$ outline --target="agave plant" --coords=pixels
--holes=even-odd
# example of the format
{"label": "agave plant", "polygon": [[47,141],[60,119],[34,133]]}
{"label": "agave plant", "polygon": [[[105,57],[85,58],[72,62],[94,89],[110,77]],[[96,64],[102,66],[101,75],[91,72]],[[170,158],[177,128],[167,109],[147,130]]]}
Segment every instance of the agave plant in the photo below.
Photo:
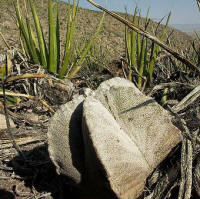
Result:
{"label": "agave plant", "polygon": [[65,77],[72,78],[80,69],[89,50],[94,43],[96,38],[98,35],[103,23],[104,13],[100,21],[96,31],[82,52],[79,60],[70,60],[74,52],[74,36],[75,24],[77,12],[77,7],[76,0],[73,0],[72,7],[70,4],[70,0],[68,0],[68,6],[67,13],[68,11],[67,20],[67,27],[66,36],[65,47],[62,59],[60,59],[61,54],[60,44],[59,11],[59,1],[48,0],[48,15],[49,37],[49,42],[47,43],[45,39],[42,27],[33,0],[28,0],[31,10],[34,21],[35,29],[37,34],[35,35],[34,29],[31,25],[30,20],[27,14],[26,14],[25,18],[22,14],[20,7],[19,0],[16,0],[15,7],[18,25],[19,28],[22,34],[22,41],[24,50],[33,62],[33,63],[42,65],[47,71],[56,75],[61,79]]}
{"label": "agave plant", "polygon": [[[136,33],[132,29],[132,32],[127,26],[125,29],[125,34],[126,52],[127,62],[130,68],[128,77],[131,82],[132,80],[132,73],[133,69],[138,73],[137,76],[138,76],[136,81],[138,86],[140,89],[144,86],[145,86],[146,81],[142,81],[147,79],[150,82],[152,82],[155,63],[158,56],[159,50],[160,52],[160,47],[154,42],[149,41],[146,37],[142,36],[142,39],[140,35],[141,34]],[[141,18],[140,14],[137,19],[136,17],[138,12],[138,8],[136,6],[134,13],[132,23],[138,25],[138,27],[141,27]],[[165,26],[162,33],[161,34],[160,39],[162,42],[165,38],[166,29],[167,29],[171,14],[172,13],[169,13]],[[144,22],[144,30],[146,31],[148,27],[150,21],[149,16],[149,9],[148,9]],[[150,52],[148,56],[148,53],[148,52],[150,48]],[[150,42],[150,45],[147,44]]]}
{"label": "agave plant", "polygon": [[200,37],[197,32],[195,32],[195,36],[196,36],[194,40],[192,42],[192,52],[189,54],[191,54],[191,58],[194,62],[195,63],[199,66],[200,66],[200,45],[199,47],[200,41]]}
{"label": "agave plant", "polygon": [[196,0],[198,8],[199,8],[199,12],[200,10],[200,0]]}

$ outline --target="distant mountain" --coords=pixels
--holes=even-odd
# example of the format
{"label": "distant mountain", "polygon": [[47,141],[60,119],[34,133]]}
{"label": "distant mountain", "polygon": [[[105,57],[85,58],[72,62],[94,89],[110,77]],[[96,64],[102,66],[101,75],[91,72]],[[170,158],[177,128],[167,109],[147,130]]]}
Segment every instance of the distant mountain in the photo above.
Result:
{"label": "distant mountain", "polygon": [[200,24],[170,24],[170,26],[176,29],[180,30],[184,32],[188,32],[199,31],[200,29]]}

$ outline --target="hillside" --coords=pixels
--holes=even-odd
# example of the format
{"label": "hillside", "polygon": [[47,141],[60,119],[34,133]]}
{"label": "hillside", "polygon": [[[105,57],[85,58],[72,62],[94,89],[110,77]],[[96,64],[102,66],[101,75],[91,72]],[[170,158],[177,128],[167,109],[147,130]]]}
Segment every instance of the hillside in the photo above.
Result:
{"label": "hillside", "polygon": [[[103,29],[100,35],[100,43],[103,45],[107,60],[115,60],[124,54],[124,25],[119,22],[106,14]],[[11,13],[14,14],[14,10],[12,6],[7,3],[3,0],[1,1],[0,14],[0,30],[8,42],[12,46],[19,46],[19,32],[16,27],[14,21],[11,16]],[[97,25],[102,13],[100,12],[79,8],[78,11],[76,27],[76,38],[82,39],[77,41],[83,41],[95,31]],[[182,50],[186,49],[190,45],[191,37],[184,33],[180,31],[174,29],[173,33],[170,40],[170,45],[179,51],[180,49]],[[47,38],[48,31],[47,24],[47,1],[45,0],[44,1],[36,0],[36,7],[39,14],[46,37]],[[60,6],[60,13],[61,41],[64,41],[65,35],[66,26],[67,4],[61,1]],[[157,24],[151,20],[148,31],[152,32],[155,28]],[[0,41],[0,52],[7,49],[1,38]],[[169,33],[173,30],[169,27],[168,31]],[[163,28],[162,25],[160,28],[161,32]],[[121,15],[125,16],[124,14],[120,13]]]}

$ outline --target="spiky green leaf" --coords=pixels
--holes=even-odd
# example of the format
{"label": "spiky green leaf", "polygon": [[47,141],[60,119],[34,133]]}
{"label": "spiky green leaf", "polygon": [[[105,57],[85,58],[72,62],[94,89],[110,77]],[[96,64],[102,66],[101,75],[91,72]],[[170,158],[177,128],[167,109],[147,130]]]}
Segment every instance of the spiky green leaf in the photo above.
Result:
{"label": "spiky green leaf", "polygon": [[43,32],[41,26],[40,21],[38,17],[34,3],[33,4],[32,0],[29,0],[32,13],[34,20],[35,25],[37,33],[37,35],[40,51],[40,55],[41,63],[43,66],[43,67],[47,68],[47,54],[46,41],[45,43]]}

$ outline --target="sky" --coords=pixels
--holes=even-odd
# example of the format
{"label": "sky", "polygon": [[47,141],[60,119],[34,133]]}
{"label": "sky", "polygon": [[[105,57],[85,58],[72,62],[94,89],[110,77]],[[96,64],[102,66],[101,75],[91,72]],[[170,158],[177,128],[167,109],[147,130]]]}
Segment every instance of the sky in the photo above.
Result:
{"label": "sky", "polygon": [[[141,13],[144,17],[148,8],[149,6],[150,8],[150,18],[159,21],[162,17],[167,15],[170,11],[172,11],[172,15],[171,17],[170,24],[200,24],[200,13],[199,11],[195,0],[95,0],[97,3],[109,9],[110,10],[124,12],[125,10],[125,5],[127,8],[128,12],[132,14],[136,5],[141,9]],[[80,7],[97,10],[86,0],[80,0],[79,5],[81,6]],[[63,0],[66,1],[68,0]]]}

